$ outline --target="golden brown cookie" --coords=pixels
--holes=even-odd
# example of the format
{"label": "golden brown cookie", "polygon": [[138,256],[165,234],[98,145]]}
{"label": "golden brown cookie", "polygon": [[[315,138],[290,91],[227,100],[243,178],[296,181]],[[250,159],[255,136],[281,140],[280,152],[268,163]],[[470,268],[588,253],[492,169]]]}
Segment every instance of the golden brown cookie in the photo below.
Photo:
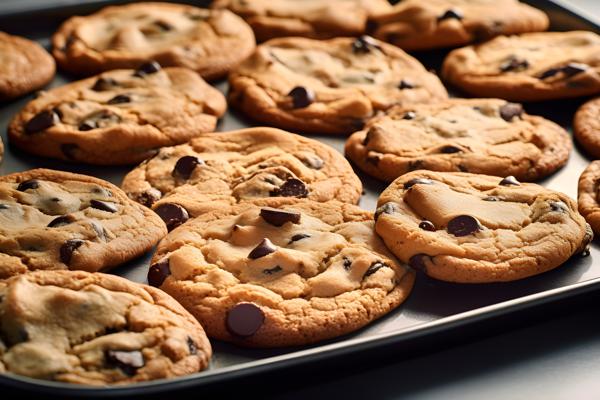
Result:
{"label": "golden brown cookie", "polygon": [[586,152],[596,158],[600,158],[600,98],[596,98],[587,102],[580,107],[574,117],[573,128],[574,136]]}
{"label": "golden brown cookie", "polygon": [[600,161],[593,161],[583,172],[579,178],[578,189],[578,205],[579,211],[590,225],[596,234],[600,236],[600,199],[599,195],[600,169]]}

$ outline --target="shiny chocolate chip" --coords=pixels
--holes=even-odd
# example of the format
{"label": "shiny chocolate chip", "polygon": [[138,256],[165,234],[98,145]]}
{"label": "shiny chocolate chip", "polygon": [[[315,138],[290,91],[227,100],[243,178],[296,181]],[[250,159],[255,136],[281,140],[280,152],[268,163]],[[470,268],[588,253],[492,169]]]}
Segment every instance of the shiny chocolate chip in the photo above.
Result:
{"label": "shiny chocolate chip", "polygon": [[34,179],[30,179],[32,180],[27,180],[22,182],[17,186],[17,190],[20,191],[26,191],[32,189],[38,189],[39,187],[39,181],[38,181]]}
{"label": "shiny chocolate chip", "polygon": [[290,243],[293,242],[294,242],[307,238],[311,237],[311,235],[303,233],[299,233],[301,234],[296,234],[291,237]]}
{"label": "shiny chocolate chip", "polygon": [[132,102],[131,101],[131,97],[129,95],[123,94],[119,94],[108,100],[107,104],[112,105],[113,105]]}
{"label": "shiny chocolate chip", "polygon": [[510,185],[516,186],[520,186],[520,182],[513,176],[512,175],[504,178],[499,182],[500,185],[507,186],[512,186]]}
{"label": "shiny chocolate chip", "polygon": [[440,149],[440,152],[444,154],[449,154],[461,152],[463,151],[462,149],[456,146],[450,145],[446,145]]}
{"label": "shiny chocolate chip", "polygon": [[438,22],[441,21],[448,19],[453,19],[462,20],[463,18],[463,13],[456,9],[450,9],[446,11],[443,14],[438,17]]}
{"label": "shiny chocolate chip", "polygon": [[203,165],[204,161],[194,156],[184,156],[179,158],[174,167],[172,174],[173,177],[178,177],[186,180],[190,178],[197,165]]}
{"label": "shiny chocolate chip", "polygon": [[156,207],[155,211],[161,218],[165,223],[169,232],[184,223],[189,219],[189,215],[186,209],[179,205],[171,203],[164,203]]}
{"label": "shiny chocolate chip", "polygon": [[407,89],[413,89],[414,87],[414,85],[410,82],[406,80],[402,79],[404,80],[401,80],[398,86],[398,88],[402,90]]}
{"label": "shiny chocolate chip", "polygon": [[381,214],[386,214],[390,215],[395,213],[399,211],[399,208],[397,204],[392,202],[388,202],[377,208],[375,213],[374,218],[377,222],[377,220]]}
{"label": "shiny chocolate chip", "polygon": [[102,110],[95,113],[84,120],[79,124],[78,129],[81,131],[88,131],[94,129],[107,127],[107,126],[121,122],[121,118],[117,115],[107,110]]}
{"label": "shiny chocolate chip", "polygon": [[270,196],[274,197],[278,196],[285,197],[291,197],[306,198],[308,195],[308,191],[304,182],[296,178],[289,178],[281,187],[275,189],[270,192]]}
{"label": "shiny chocolate chip", "polygon": [[148,271],[147,278],[149,285],[156,287],[160,287],[163,283],[166,278],[171,275],[171,272],[169,263],[169,259],[164,260],[152,265],[151,266]]}
{"label": "shiny chocolate chip", "polygon": [[60,122],[59,115],[53,110],[46,110],[37,114],[26,123],[24,129],[27,134],[31,134],[39,132],[47,129],[51,127]]}
{"label": "shiny chocolate chip", "polygon": [[420,221],[419,228],[427,231],[436,231],[435,225],[430,221],[426,220]]}
{"label": "shiny chocolate chip", "polygon": [[187,338],[187,342],[188,348],[190,355],[194,355],[197,354],[198,349],[196,344],[193,339],[189,336]]}
{"label": "shiny chocolate chip", "polygon": [[60,259],[64,264],[69,265],[72,258],[73,252],[82,245],[84,244],[84,241],[80,239],[69,239],[61,246],[59,251],[60,255]]}
{"label": "shiny chocolate chip", "polygon": [[264,238],[248,255],[248,259],[257,259],[263,257],[276,251],[277,247],[267,238]]}
{"label": "shiny chocolate chip", "polygon": [[469,215],[461,215],[452,219],[448,222],[447,231],[455,236],[460,237],[469,235],[474,233],[482,229],[482,227],[478,220],[474,217]]}
{"label": "shiny chocolate chip", "polygon": [[549,203],[552,211],[557,212],[567,213],[569,212],[569,208],[568,207],[564,202],[560,201],[552,201]]}
{"label": "shiny chocolate chip", "polygon": [[155,61],[151,61],[143,64],[135,71],[134,76],[139,77],[143,77],[146,75],[152,74],[157,72],[161,70],[161,67],[159,63]]}
{"label": "shiny chocolate chip", "polygon": [[275,226],[279,227],[283,225],[288,222],[295,224],[300,223],[301,215],[299,212],[283,210],[274,208],[267,207],[265,208],[261,208],[260,213],[260,217],[268,223]]}
{"label": "shiny chocolate chip", "polygon": [[355,40],[352,44],[352,51],[356,54],[360,54],[369,53],[372,49],[376,49],[381,50],[381,46],[376,43],[374,39],[366,35],[362,35]]}
{"label": "shiny chocolate chip", "polygon": [[10,209],[9,208],[9,206],[5,204],[0,203],[0,210]]}
{"label": "shiny chocolate chip", "polygon": [[119,86],[118,82],[112,78],[99,77],[94,84],[91,89],[95,91],[105,91],[110,90],[117,86]]}
{"label": "shiny chocolate chip", "polygon": [[508,122],[512,121],[516,117],[520,117],[523,112],[523,108],[521,104],[515,103],[506,103],[500,107],[499,111],[501,118]]}
{"label": "shiny chocolate chip", "polygon": [[162,193],[158,189],[154,188],[150,188],[145,191],[137,194],[136,193],[134,200],[143,205],[147,207],[152,207],[153,204],[162,198]]}
{"label": "shiny chocolate chip", "polygon": [[292,89],[287,95],[292,98],[293,106],[295,108],[303,108],[307,107],[314,102],[315,97],[314,92],[310,89],[301,86],[297,86]]}
{"label": "shiny chocolate chip", "polygon": [[71,215],[66,215],[60,216],[52,220],[47,226],[48,227],[59,227],[71,224],[75,221],[75,218]]}
{"label": "shiny chocolate chip", "polygon": [[379,261],[378,261],[371,264],[365,273],[363,277],[363,279],[375,273],[376,272],[380,269],[385,267],[389,267],[386,264]]}
{"label": "shiny chocolate chip", "polygon": [[123,351],[107,349],[105,353],[105,358],[108,364],[117,367],[127,375],[132,376],[136,374],[137,370],[145,365],[143,354],[139,350],[129,351]]}
{"label": "shiny chocolate chip", "polygon": [[542,80],[552,77],[562,72],[567,79],[573,76],[586,71],[590,67],[586,64],[574,63],[570,63],[561,67],[557,67],[551,68],[539,74],[538,78]]}
{"label": "shiny chocolate chip", "polygon": [[343,268],[348,271],[349,270],[351,269],[352,261],[349,259],[345,257],[343,259]]}
{"label": "shiny chocolate chip", "polygon": [[93,230],[96,234],[99,239],[103,241],[106,241],[106,232],[103,226],[99,223],[93,220],[90,220],[89,223]]}
{"label": "shiny chocolate chip", "polygon": [[500,65],[500,72],[521,71],[527,69],[529,66],[529,62],[526,60],[517,58],[513,56],[507,60]]}
{"label": "shiny chocolate chip", "polygon": [[75,153],[79,148],[80,147],[76,144],[72,143],[65,143],[60,145],[60,146],[61,151],[65,157],[69,160],[76,160]]}
{"label": "shiny chocolate chip", "polygon": [[265,319],[265,316],[262,310],[254,304],[250,303],[239,303],[228,311],[226,319],[226,328],[232,335],[243,338],[252,336],[258,331],[263,324]]}
{"label": "shiny chocolate chip", "polygon": [[263,274],[268,275],[272,275],[281,271],[282,271],[282,268],[279,266],[275,266],[275,267],[268,269],[264,269],[262,272]]}
{"label": "shiny chocolate chip", "polygon": [[409,182],[404,183],[404,186],[403,186],[405,190],[409,189],[415,185],[420,184],[425,184],[429,185],[435,183],[431,180],[426,178],[417,178],[407,181]]}
{"label": "shiny chocolate chip", "polygon": [[409,262],[409,264],[413,269],[421,271],[426,272],[426,261],[431,258],[428,255],[424,254],[420,253],[422,254],[417,254],[410,257]]}
{"label": "shiny chocolate chip", "polygon": [[408,111],[403,115],[402,119],[407,120],[411,120],[415,118],[416,118],[416,113],[412,111]]}
{"label": "shiny chocolate chip", "polygon": [[117,206],[114,203],[108,202],[92,199],[90,202],[90,206],[93,208],[108,212],[113,213],[117,212],[118,210]]}

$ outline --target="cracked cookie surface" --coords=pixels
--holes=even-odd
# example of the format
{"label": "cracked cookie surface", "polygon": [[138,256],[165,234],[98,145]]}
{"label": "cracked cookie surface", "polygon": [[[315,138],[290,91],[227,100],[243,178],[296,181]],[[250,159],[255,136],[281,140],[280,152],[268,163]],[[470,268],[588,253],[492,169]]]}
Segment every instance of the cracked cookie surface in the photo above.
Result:
{"label": "cracked cookie surface", "polygon": [[414,281],[414,273],[398,262],[375,233],[372,214],[355,206],[334,201],[319,203],[307,200],[271,199],[215,209],[202,215],[170,233],[159,245],[148,274],[149,283],[160,288],[173,296],[201,322],[209,337],[247,346],[274,347],[308,344],[342,335],[357,330],[399,306],[408,296]]}
{"label": "cracked cookie surface", "polygon": [[0,101],[9,100],[43,87],[53,79],[55,72],[55,63],[53,58],[38,44],[22,37],[10,35],[0,31]]}
{"label": "cracked cookie surface", "polygon": [[478,41],[484,41],[496,36],[541,31],[548,29],[549,21],[545,13],[528,5],[515,0],[403,0],[388,11],[374,16],[370,22],[373,26],[372,34],[376,37],[410,51],[459,46]]}
{"label": "cracked cookie surface", "polygon": [[53,54],[62,68],[72,73],[83,75],[89,75],[103,71],[121,68],[136,68],[141,64],[150,60],[156,60],[164,66],[176,66],[189,68],[197,72],[204,78],[210,80],[225,76],[227,72],[250,54],[256,45],[252,30],[241,18],[227,10],[209,10],[181,4],[139,2],[126,5],[110,6],[90,15],[73,17],[64,22],[52,38]]}
{"label": "cracked cookie surface", "polygon": [[324,39],[342,36],[357,36],[365,32],[368,17],[390,10],[390,4],[385,0],[329,0],[325,2],[320,0],[305,0],[301,1],[293,0],[219,0],[212,3],[212,7],[220,8],[225,7],[242,17],[252,27],[257,40],[261,42],[277,37],[297,36]]}
{"label": "cracked cookie surface", "polygon": [[188,312],[169,296],[157,289],[132,282],[117,276],[79,271],[40,271],[0,281],[0,373],[12,373],[33,378],[88,385],[124,384],[191,374],[207,367],[212,353],[211,347],[201,326]]}
{"label": "cracked cookie surface", "polygon": [[447,98],[447,92],[437,77],[428,71],[415,59],[398,48],[365,36],[357,38],[339,38],[328,40],[315,40],[303,38],[283,38],[271,40],[259,46],[253,54],[229,75],[230,90],[228,97],[231,105],[241,110],[250,117],[264,123],[293,131],[330,134],[347,134],[362,128],[364,122],[378,111],[387,109],[394,105],[441,100]]}
{"label": "cracked cookie surface", "polygon": [[575,138],[582,146],[584,150],[595,158],[600,158],[600,98],[595,98],[585,103],[579,108],[574,117],[573,130]]}
{"label": "cracked cookie surface", "polygon": [[590,225],[596,234],[596,235],[600,235],[600,193],[599,189],[600,177],[600,161],[593,161],[582,173],[579,179],[578,188],[578,203],[579,211]]}
{"label": "cracked cookie surface", "polygon": [[10,141],[26,151],[38,155],[66,160],[105,165],[132,164],[137,163],[153,155],[161,147],[183,143],[200,134],[214,130],[218,119],[226,111],[226,101],[222,94],[204,81],[193,71],[183,68],[161,68],[159,64],[153,62],[142,65],[138,70],[116,70],[65,85],[42,93],[13,118],[8,129]]}
{"label": "cracked cookie surface", "polygon": [[155,213],[131,200],[117,187],[105,181],[92,177],[59,171],[37,169],[0,177],[0,279],[34,270],[78,269],[92,272],[111,268],[141,255],[157,243],[166,233],[165,225]]}
{"label": "cracked cookie surface", "polygon": [[600,36],[590,31],[573,31],[569,32],[547,32],[498,37],[488,42],[455,50],[448,55],[443,64],[442,75],[445,80],[472,95],[479,96],[498,97],[514,101],[535,101],[575,97],[600,93]]}
{"label": "cracked cookie surface", "polygon": [[434,278],[452,282],[477,283],[511,281],[542,273],[559,266],[576,253],[584,252],[593,236],[591,229],[577,210],[577,203],[564,194],[530,183],[520,183],[513,177],[500,178],[492,176],[463,173],[449,173],[426,171],[413,171],[395,180],[380,196],[376,215],[376,230],[391,251],[402,261]]}
{"label": "cracked cookie surface", "polygon": [[572,146],[568,133],[558,125],[541,117],[526,114],[520,104],[493,99],[452,99],[441,103],[395,108],[369,122],[365,130],[354,133],[346,143],[346,155],[365,172],[382,180],[391,181],[403,174],[416,169],[451,172],[457,171],[503,176],[512,175],[521,180],[537,180],[555,171],[567,163]]}
{"label": "cracked cookie surface", "polygon": [[346,203],[358,203],[363,186],[345,158],[334,149],[320,142],[273,128],[260,127],[228,132],[209,133],[194,139],[187,144],[161,149],[157,155],[143,163],[125,176],[122,187],[129,197],[152,208],[164,218],[170,228],[184,222],[191,216],[197,216],[219,205],[224,207],[246,200],[273,197],[287,197],[304,198],[321,202],[335,199]]}

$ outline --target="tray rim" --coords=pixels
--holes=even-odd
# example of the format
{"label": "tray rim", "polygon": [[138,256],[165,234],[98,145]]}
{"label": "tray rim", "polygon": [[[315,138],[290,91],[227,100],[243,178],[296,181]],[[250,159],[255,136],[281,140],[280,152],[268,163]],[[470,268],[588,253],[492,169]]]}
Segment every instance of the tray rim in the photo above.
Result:
{"label": "tray rim", "polygon": [[[353,353],[401,343],[490,320],[568,298],[586,294],[600,288],[600,276],[557,288],[545,290],[539,292],[411,326],[361,338],[351,338],[303,350],[294,350],[287,353],[232,365],[213,370],[207,370],[186,376],[115,386],[102,386],[80,385],[36,379],[9,373],[0,373],[0,389],[2,386],[53,395],[74,396],[109,397],[156,394],[171,391],[205,386],[216,383],[265,373],[276,370],[349,355]],[[26,8],[18,11],[0,12],[0,18],[31,18],[38,14],[80,7],[97,8],[113,4],[128,3],[133,0],[89,0],[82,2],[63,0],[58,0],[49,5]],[[596,30],[600,31],[600,18],[564,0],[524,0],[524,2],[545,3],[546,7],[554,7],[561,11],[590,25]],[[198,1],[186,0],[175,0],[174,2],[193,4],[203,6]]]}

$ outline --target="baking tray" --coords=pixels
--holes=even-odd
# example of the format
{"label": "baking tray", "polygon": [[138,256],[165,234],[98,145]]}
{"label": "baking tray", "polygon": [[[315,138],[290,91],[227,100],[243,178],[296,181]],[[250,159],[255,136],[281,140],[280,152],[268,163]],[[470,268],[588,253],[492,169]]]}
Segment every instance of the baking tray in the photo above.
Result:
{"label": "baking tray", "polygon": [[[419,274],[414,288],[409,298],[401,307],[356,333],[315,345],[281,349],[246,349],[213,340],[214,354],[208,370],[185,377],[114,387],[90,387],[45,381],[12,375],[0,375],[0,384],[11,388],[61,396],[107,397],[125,395],[155,394],[179,389],[205,387],[223,384],[232,380],[342,357],[355,357],[386,348],[402,348],[413,341],[440,336],[458,330],[467,331],[482,322],[501,318],[600,288],[600,244],[593,243],[589,257],[575,256],[561,267],[541,275],[510,283],[469,285],[440,282]],[[48,48],[50,36],[61,21],[72,15],[89,13],[106,4],[124,2],[88,0],[75,2],[67,0],[42,3],[37,0],[34,8],[27,2],[20,9],[10,8],[0,16],[0,30],[22,35],[36,40]],[[0,131],[6,147],[4,162],[0,166],[0,175],[40,167],[64,170],[96,176],[120,185],[122,178],[131,167],[101,167],[71,164],[32,156],[7,144],[6,128],[11,117],[21,109],[33,96],[29,95],[12,102],[0,103]],[[534,0],[526,2],[545,10],[550,16],[553,30],[592,30],[600,34],[600,23],[592,17],[572,8],[557,0]],[[575,147],[567,166],[541,183],[550,188],[562,191],[575,198],[578,177],[589,161],[579,148]],[[542,115],[570,130],[574,112],[585,99],[570,100],[525,104],[525,108],[529,113]],[[145,282],[151,253],[111,271],[134,281]],[[377,197],[386,185],[357,171],[366,189],[359,205],[365,209],[374,210]],[[219,123],[218,130],[225,131],[256,125],[237,113],[229,111]],[[438,69],[446,53],[438,51],[414,54],[429,68]],[[326,143],[343,152],[344,138],[313,135],[312,137]],[[50,86],[59,86],[71,80],[69,76],[59,73]],[[224,94],[227,89],[226,81],[214,83]],[[198,5],[207,4],[202,1],[181,1]]]}

